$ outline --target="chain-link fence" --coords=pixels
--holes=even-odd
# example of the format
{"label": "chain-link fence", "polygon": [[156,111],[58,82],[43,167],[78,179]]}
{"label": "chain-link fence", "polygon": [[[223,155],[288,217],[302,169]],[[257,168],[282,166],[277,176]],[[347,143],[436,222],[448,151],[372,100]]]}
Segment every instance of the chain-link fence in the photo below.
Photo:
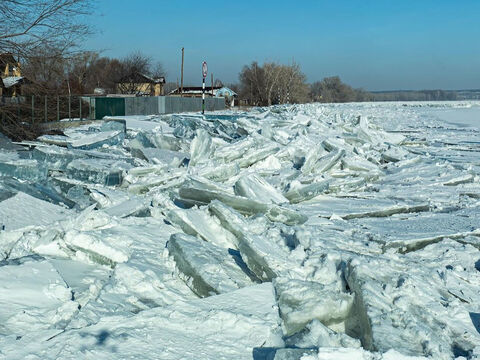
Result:
{"label": "chain-link fence", "polygon": [[56,95],[28,95],[30,96],[8,97],[4,97],[0,98],[0,131],[11,138],[17,140],[33,139],[43,132],[41,124],[51,122],[60,121],[64,119],[77,120],[91,119],[93,117],[92,108],[89,102],[89,98],[85,98],[79,95],[64,96]]}

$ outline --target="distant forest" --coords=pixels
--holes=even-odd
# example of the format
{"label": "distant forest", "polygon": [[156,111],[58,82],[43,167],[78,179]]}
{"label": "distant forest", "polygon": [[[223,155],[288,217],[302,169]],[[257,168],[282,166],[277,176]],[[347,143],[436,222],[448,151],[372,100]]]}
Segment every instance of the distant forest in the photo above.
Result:
{"label": "distant forest", "polygon": [[331,103],[377,101],[438,101],[461,100],[480,99],[480,90],[408,90],[386,91],[367,91],[363,89],[356,89],[345,83],[337,76],[328,77],[310,84],[306,83],[306,77],[297,63],[286,65],[275,63],[265,63],[261,65],[253,61],[250,65],[244,66],[239,75],[239,83],[227,85],[238,93],[240,99],[250,105],[269,105],[287,103],[297,103],[318,102]]}
{"label": "distant forest", "polygon": [[371,92],[374,101],[437,101],[460,100],[480,100],[480,89],[476,90],[408,90],[386,91],[375,91]]}

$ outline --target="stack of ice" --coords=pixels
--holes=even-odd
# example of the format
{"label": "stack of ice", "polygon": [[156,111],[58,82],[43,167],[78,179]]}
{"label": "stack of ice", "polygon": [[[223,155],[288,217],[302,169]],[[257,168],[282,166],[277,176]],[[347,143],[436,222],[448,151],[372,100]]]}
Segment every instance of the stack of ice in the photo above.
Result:
{"label": "stack of ice", "polygon": [[478,109],[475,103],[431,104],[308,105],[262,108],[243,112],[114,118],[66,130],[65,135],[43,136],[36,142],[2,145],[0,158],[0,355],[12,359],[103,358],[224,359],[423,359],[480,358],[480,229],[478,224],[480,205],[480,129],[444,122],[435,115],[446,109],[461,111],[466,106]]}

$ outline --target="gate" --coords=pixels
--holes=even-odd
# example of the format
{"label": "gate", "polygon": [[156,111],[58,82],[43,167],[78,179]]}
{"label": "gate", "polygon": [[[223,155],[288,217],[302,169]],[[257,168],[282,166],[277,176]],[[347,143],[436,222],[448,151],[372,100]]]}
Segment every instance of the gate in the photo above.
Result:
{"label": "gate", "polygon": [[125,98],[103,97],[99,97],[95,99],[95,119],[99,120],[106,116],[125,116]]}

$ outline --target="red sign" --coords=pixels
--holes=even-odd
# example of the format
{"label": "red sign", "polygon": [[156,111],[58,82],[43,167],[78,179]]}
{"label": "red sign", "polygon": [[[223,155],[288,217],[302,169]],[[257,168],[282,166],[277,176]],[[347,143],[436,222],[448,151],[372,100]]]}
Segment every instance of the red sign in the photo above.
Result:
{"label": "red sign", "polygon": [[205,77],[206,79],[208,70],[207,66],[207,63],[204,61],[203,60],[202,67],[202,73],[204,79]]}

